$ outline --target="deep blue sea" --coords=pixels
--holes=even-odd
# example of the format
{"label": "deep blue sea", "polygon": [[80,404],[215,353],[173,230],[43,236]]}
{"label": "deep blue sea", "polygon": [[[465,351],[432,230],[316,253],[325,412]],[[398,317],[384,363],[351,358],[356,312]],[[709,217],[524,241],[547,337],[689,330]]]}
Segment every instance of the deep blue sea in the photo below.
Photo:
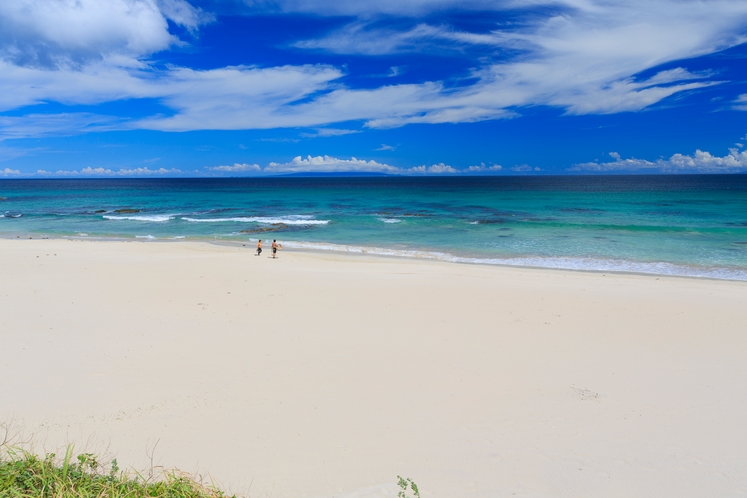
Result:
{"label": "deep blue sea", "polygon": [[360,178],[148,179],[43,180],[0,180],[0,237],[27,236],[76,237],[151,240],[200,239],[253,242],[259,239],[278,239],[286,247],[373,253],[466,262],[612,271],[626,271],[747,280],[747,175],[652,176],[474,177],[432,178],[388,177]]}

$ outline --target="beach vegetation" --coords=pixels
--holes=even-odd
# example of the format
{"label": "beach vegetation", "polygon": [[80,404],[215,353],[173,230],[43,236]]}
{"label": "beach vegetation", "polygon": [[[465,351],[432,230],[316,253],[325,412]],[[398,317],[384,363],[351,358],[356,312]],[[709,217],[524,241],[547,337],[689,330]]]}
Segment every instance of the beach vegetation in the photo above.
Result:
{"label": "beach vegetation", "polygon": [[43,458],[19,448],[6,448],[0,455],[0,497],[12,498],[229,498],[224,492],[210,485],[206,485],[196,480],[189,475],[175,470],[143,473],[121,471],[115,458],[107,465],[102,465],[96,455],[89,453],[82,453],[73,458],[73,446],[68,446],[63,457],[59,458],[53,453],[49,453]]}
{"label": "beach vegetation", "polygon": [[412,479],[408,478],[404,478],[398,475],[398,485],[400,489],[398,493],[398,498],[420,498],[420,495],[418,487]]}
{"label": "beach vegetation", "polygon": [[[104,460],[93,453],[74,453],[74,445],[67,445],[62,456],[48,452],[43,457],[27,449],[31,440],[24,441],[19,445],[11,444],[10,440],[18,440],[18,436],[12,437],[9,425],[0,424],[0,432],[5,432],[4,438],[0,433],[0,498],[238,498],[237,495],[229,495],[212,484],[207,484],[189,474],[175,469],[167,470],[153,464],[152,453],[150,469],[142,472],[122,470],[116,458]],[[397,475],[398,498],[420,498],[419,488],[413,480]]]}

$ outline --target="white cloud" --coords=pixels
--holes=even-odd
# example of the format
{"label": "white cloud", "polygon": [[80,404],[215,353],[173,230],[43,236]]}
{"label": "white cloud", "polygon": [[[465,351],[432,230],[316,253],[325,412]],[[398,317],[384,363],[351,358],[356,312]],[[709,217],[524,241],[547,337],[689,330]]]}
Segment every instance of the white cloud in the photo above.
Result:
{"label": "white cloud", "polygon": [[0,2],[0,51],[5,59],[21,66],[55,68],[75,66],[92,60],[111,59],[137,64],[137,58],[168,48],[180,41],[168,31],[168,20],[192,30],[211,18],[184,0],[56,0],[13,0]]}
{"label": "white cloud", "polygon": [[435,164],[427,167],[423,165],[407,169],[406,171],[411,173],[430,174],[451,174],[458,173],[458,170],[450,166],[443,163]]}
{"label": "white cloud", "polygon": [[258,164],[248,164],[244,163],[242,164],[236,163],[232,166],[226,165],[211,167],[206,168],[211,171],[222,172],[259,172],[261,169]]}
{"label": "white cloud", "polygon": [[486,166],[484,162],[479,165],[473,165],[468,167],[463,171],[470,173],[495,173],[500,171],[504,168],[500,165],[495,164],[490,166]]}
{"label": "white cloud", "polygon": [[541,168],[537,167],[532,167],[526,164],[521,164],[523,165],[517,165],[511,168],[511,171],[521,173],[539,172],[542,171]]}
{"label": "white cloud", "polygon": [[271,162],[264,170],[265,173],[287,173],[310,172],[371,172],[395,174],[402,173],[401,169],[396,167],[374,161],[359,160],[354,157],[348,160],[327,156],[319,156],[313,157],[309,155],[305,158],[298,156],[286,163],[281,163]]}
{"label": "white cloud", "polygon": [[632,158],[623,160],[618,153],[612,151],[609,155],[615,160],[608,162],[590,162],[573,165],[568,171],[585,172],[642,172],[665,173],[731,173],[747,171],[747,151],[740,151],[736,148],[730,148],[728,155],[721,157],[712,155],[711,153],[698,150],[692,155],[675,154],[666,160],[662,158],[655,161],[650,161]]}
{"label": "white cloud", "polygon": [[354,172],[381,173],[398,175],[427,174],[452,174],[460,172],[451,166],[441,163],[428,166],[423,165],[409,168],[401,168],[370,160],[361,160],[354,157],[350,159],[342,159],[326,156],[308,156],[304,158],[298,156],[286,163],[271,162],[262,172],[266,174],[322,172],[320,173]]}
{"label": "white cloud", "polygon": [[173,168],[171,169],[161,168],[159,169],[139,168],[113,170],[108,168],[99,167],[95,168],[91,167],[86,167],[79,170],[60,170],[53,172],[42,170],[37,170],[36,176],[56,176],[60,177],[81,176],[124,176],[126,177],[147,176],[179,175],[183,173],[181,170]]}
{"label": "white cloud", "polygon": [[188,1],[182,0],[155,0],[163,15],[175,23],[193,31],[201,25],[215,20],[215,17],[211,14],[203,12],[201,9],[193,7]]}
{"label": "white cloud", "polygon": [[[271,162],[263,168],[257,164],[237,163],[231,165],[209,166],[203,170],[185,171],[174,169],[125,168],[117,170],[101,167],[86,167],[79,170],[65,170],[49,171],[41,169],[29,174],[14,170],[6,169],[6,176],[13,175],[48,177],[116,177],[161,176],[216,176],[215,174],[245,173],[257,176],[298,173],[380,173],[405,176],[470,174],[479,173],[495,173],[503,168],[499,165],[487,166],[483,164],[463,169],[458,169],[441,162],[429,166],[423,165],[412,167],[399,167],[371,160],[365,160],[354,157],[343,159],[327,155],[321,156],[297,156],[285,163]],[[0,169],[0,175],[4,174]]]}
{"label": "white cloud", "polygon": [[[747,16],[747,2],[678,0],[611,2],[604,0],[471,1],[439,0],[341,2],[301,0],[254,2],[255,8],[361,16],[348,27],[319,40],[299,42],[310,48],[380,54],[445,45],[461,50],[472,45],[494,47],[495,52],[512,56],[477,68],[469,75],[474,82],[454,88],[435,81],[358,90],[343,87],[344,70],[326,65],[285,66],[264,68],[241,66],[202,70],[179,67],[157,68],[146,60],[151,54],[183,43],[168,31],[168,19],[192,31],[211,18],[183,0],[20,0],[0,2],[0,111],[46,102],[93,105],[118,99],[155,98],[174,111],[173,115],[155,116],[128,123],[99,121],[93,115],[60,117],[45,122],[36,115],[0,123],[0,133],[7,138],[71,133],[117,126],[174,131],[205,129],[247,129],[289,127],[320,127],[337,122],[364,121],[371,128],[397,127],[410,123],[455,123],[514,117],[522,106],[551,105],[573,114],[610,113],[641,110],[677,93],[695,90],[717,83],[708,72],[695,74],[679,67],[641,78],[637,76],[664,63],[711,53],[743,42]],[[400,31],[369,29],[365,16],[378,14],[415,15],[442,9],[478,9],[505,10],[552,5],[519,25],[500,26],[490,33],[461,32],[446,26],[419,25]],[[747,97],[739,96],[734,107],[747,109]]]}
{"label": "white cloud", "polygon": [[158,97],[142,71],[110,65],[102,62],[91,63],[79,68],[66,68],[54,70],[42,68],[20,66],[7,61],[0,59],[0,111],[4,111],[30,105],[53,101],[71,105],[80,104],[94,105],[104,102],[129,98]]}
{"label": "white cloud", "polygon": [[2,176],[16,176],[21,174],[22,173],[18,170],[14,170],[9,168],[5,168],[2,170],[0,170],[0,174],[2,174]]}

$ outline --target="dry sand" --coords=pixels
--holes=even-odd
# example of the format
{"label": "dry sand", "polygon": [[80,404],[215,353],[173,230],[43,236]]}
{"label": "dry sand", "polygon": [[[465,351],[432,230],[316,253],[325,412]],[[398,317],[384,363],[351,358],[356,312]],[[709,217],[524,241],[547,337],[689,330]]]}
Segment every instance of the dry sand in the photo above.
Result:
{"label": "dry sand", "polygon": [[78,450],[109,451],[124,466],[145,467],[149,462],[207,474],[226,488],[255,497],[336,497],[395,496],[397,474],[414,478],[426,497],[722,497],[747,495],[747,283],[634,275],[619,275],[465,265],[388,258],[283,251],[279,260],[252,256],[253,247],[226,247],[202,243],[83,242],[60,240],[0,240],[0,419],[33,436],[37,451],[52,450],[72,441]]}

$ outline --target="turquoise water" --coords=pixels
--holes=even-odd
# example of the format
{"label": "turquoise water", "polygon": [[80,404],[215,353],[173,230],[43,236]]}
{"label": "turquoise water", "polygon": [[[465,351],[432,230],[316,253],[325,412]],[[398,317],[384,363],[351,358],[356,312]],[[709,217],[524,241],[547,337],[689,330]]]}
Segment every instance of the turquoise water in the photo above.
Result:
{"label": "turquoise water", "polygon": [[282,178],[236,179],[50,180],[0,180],[0,232],[4,237],[33,236],[162,239],[216,239],[242,242],[276,238],[288,248],[299,247],[443,259],[451,261],[613,271],[630,271],[747,280],[747,175],[740,175],[442,178]]}

